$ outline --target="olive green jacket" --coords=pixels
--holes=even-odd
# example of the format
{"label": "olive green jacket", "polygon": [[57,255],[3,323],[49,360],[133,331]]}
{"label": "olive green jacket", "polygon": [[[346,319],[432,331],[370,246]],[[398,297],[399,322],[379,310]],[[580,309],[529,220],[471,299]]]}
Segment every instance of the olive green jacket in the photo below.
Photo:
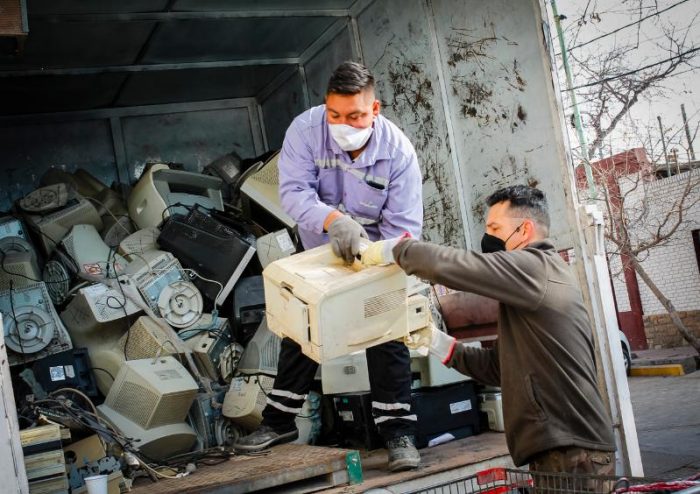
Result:
{"label": "olive green jacket", "polygon": [[407,273],[453,289],[475,293],[499,300],[498,338],[493,348],[477,349],[458,344],[447,364],[485,384],[501,386],[506,438],[513,461],[518,466],[525,464],[534,455],[554,448],[575,447],[606,451],[615,451],[611,420],[597,388],[594,349],[591,326],[576,277],[572,269],[560,257],[549,240],[535,242],[520,250],[486,254],[440,246],[408,239],[394,248],[395,259]]}

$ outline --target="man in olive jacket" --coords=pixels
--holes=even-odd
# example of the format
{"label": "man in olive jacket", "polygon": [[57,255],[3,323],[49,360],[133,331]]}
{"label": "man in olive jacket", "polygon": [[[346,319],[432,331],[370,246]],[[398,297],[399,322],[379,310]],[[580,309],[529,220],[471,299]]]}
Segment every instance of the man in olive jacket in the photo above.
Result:
{"label": "man in olive jacket", "polygon": [[411,347],[425,346],[445,364],[486,384],[501,387],[506,439],[514,463],[518,466],[528,463],[533,471],[605,474],[614,474],[613,453],[615,449],[611,421],[597,388],[594,349],[591,326],[576,277],[548,239],[549,217],[545,195],[539,189],[518,185],[499,190],[486,199],[489,208],[481,253],[435,245],[404,237],[371,243],[361,255],[365,266],[395,262],[407,273],[454,289],[476,293],[499,300],[498,338],[493,348],[477,349],[460,344],[452,337],[433,328],[427,328],[406,339]]}

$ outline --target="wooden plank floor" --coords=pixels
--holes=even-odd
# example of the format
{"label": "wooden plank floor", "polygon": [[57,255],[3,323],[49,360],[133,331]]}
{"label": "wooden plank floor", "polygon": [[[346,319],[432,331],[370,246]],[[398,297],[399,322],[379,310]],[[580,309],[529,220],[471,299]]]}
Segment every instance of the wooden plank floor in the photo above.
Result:
{"label": "wooden plank floor", "polygon": [[387,469],[387,450],[361,451],[364,483],[356,485],[345,485],[334,472],[345,472],[345,458],[348,450],[333,448],[285,444],[272,448],[266,456],[237,456],[220,465],[202,467],[193,474],[182,479],[166,480],[153,483],[141,478],[131,493],[138,494],[194,493],[241,493],[267,489],[271,492],[300,492],[292,488],[293,483],[305,479],[330,480],[325,485],[319,484],[315,490],[336,494],[360,493],[372,488],[400,484],[454,470],[463,470],[472,465],[483,464],[491,461],[510,464],[504,433],[487,433],[420,450],[422,459],[420,467],[416,470],[391,474]]}
{"label": "wooden plank floor", "polygon": [[189,476],[178,479],[163,479],[155,483],[140,478],[132,490],[132,494],[201,493],[224,493],[231,494],[251,492],[296,483],[303,484],[315,483],[321,488],[347,483],[346,464],[346,456],[349,450],[335,448],[285,444],[270,449],[266,454],[257,456],[235,456],[226,462],[213,466],[203,466]]}
{"label": "wooden plank floor", "polygon": [[[421,449],[421,464],[418,469],[404,472],[392,473],[386,470],[388,460],[386,450],[382,449],[369,452],[360,451],[362,464],[364,480],[362,484],[345,486],[324,490],[328,494],[351,494],[364,492],[369,489],[396,485],[455,470],[466,471],[471,465],[486,464],[492,460],[492,465],[507,466],[513,467],[506,445],[505,435],[501,433],[488,432],[479,435],[454,441],[430,448]],[[481,467],[486,469],[491,465]]]}

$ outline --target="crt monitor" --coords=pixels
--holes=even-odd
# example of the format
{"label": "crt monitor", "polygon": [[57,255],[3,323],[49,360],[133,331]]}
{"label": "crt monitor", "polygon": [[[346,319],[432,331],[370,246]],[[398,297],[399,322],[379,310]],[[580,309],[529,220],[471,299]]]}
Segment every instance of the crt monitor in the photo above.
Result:
{"label": "crt monitor", "polygon": [[125,436],[139,440],[133,444],[147,456],[157,460],[189,451],[196,441],[197,436],[194,430],[185,422],[190,408],[198,392],[198,385],[185,368],[172,356],[127,361],[121,367],[103,405],[98,406],[98,413]]}
{"label": "crt monitor", "polygon": [[198,275],[193,278],[195,284],[207,299],[217,305],[221,305],[228,296],[255,254],[255,238],[251,235],[241,233],[213,218],[195,206],[185,215],[174,214],[163,226],[162,231],[157,241],[162,248],[173,253],[185,268],[191,269]]}

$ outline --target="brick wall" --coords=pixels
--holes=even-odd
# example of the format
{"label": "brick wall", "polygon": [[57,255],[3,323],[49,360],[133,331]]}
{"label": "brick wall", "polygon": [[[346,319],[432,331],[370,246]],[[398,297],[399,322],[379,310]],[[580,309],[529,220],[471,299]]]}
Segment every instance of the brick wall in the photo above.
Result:
{"label": "brick wall", "polygon": [[[696,185],[686,203],[694,204],[685,214],[685,223],[681,225],[666,244],[654,247],[641,256],[641,264],[664,295],[672,301],[678,311],[700,311],[700,273],[692,237],[692,230],[700,229],[700,186]],[[644,210],[649,214],[630,226],[630,234],[640,240],[646,240],[655,230],[667,211],[671,210],[689,180],[697,182],[700,177],[700,169],[667,178],[641,184],[633,178],[627,179],[620,177],[620,187],[624,193],[630,192],[625,201],[625,207],[628,217],[635,218],[635,211]],[[639,285],[644,315],[664,314],[665,310],[645,284],[639,279]],[[615,286],[617,296],[621,295],[619,279]]]}
{"label": "brick wall", "polygon": [[[688,345],[678,330],[673,323],[669,315],[665,314],[644,315],[644,322],[649,348],[667,348]],[[700,337],[700,310],[678,312],[684,324],[693,332],[696,337]]]}

